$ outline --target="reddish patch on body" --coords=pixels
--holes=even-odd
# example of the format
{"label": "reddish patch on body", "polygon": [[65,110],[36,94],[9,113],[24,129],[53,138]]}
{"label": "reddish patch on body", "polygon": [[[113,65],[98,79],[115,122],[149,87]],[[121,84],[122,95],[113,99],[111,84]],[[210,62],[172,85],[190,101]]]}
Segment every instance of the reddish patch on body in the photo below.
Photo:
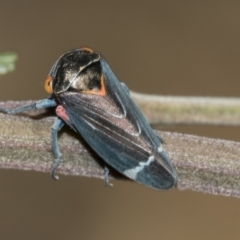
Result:
{"label": "reddish patch on body", "polygon": [[62,105],[58,105],[55,111],[56,111],[56,115],[66,122],[70,121],[69,120],[69,118],[64,107]]}

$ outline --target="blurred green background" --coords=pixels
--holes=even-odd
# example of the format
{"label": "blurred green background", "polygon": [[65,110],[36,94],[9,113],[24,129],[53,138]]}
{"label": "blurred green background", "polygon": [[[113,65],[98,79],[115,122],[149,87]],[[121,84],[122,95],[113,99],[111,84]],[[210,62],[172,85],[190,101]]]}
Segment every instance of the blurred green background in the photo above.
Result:
{"label": "blurred green background", "polygon": [[[87,46],[101,53],[105,58],[121,81],[125,82],[130,89],[138,92],[167,95],[196,96],[214,96],[239,97],[240,82],[239,78],[240,50],[240,2],[223,0],[213,1],[171,0],[151,1],[75,1],[71,0],[35,1],[24,0],[20,1],[2,0],[0,10],[0,51],[15,50],[20,56],[15,72],[0,77],[0,101],[15,100],[41,99],[48,96],[43,90],[43,83],[54,61],[64,52],[70,49]],[[59,182],[52,181],[48,174],[8,170],[0,170],[0,239],[36,240],[63,239],[73,240],[78,239],[118,240],[195,239],[240,239],[240,199],[209,195],[195,192],[174,190],[167,192],[158,192],[129,181],[114,181],[114,188],[105,188],[102,180],[62,176]],[[180,132],[218,138],[240,141],[240,129],[232,127],[192,126],[162,126],[162,130]]]}

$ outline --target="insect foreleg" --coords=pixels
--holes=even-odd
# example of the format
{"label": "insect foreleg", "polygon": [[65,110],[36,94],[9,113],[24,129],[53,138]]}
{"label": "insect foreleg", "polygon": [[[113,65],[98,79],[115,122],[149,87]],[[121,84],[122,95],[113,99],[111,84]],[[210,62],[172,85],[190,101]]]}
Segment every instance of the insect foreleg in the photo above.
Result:
{"label": "insect foreleg", "polygon": [[28,105],[22,106],[19,107],[14,109],[10,109],[0,108],[0,112],[13,115],[26,111],[30,110],[45,109],[43,108],[55,107],[57,104],[55,100],[53,99],[44,99]]}

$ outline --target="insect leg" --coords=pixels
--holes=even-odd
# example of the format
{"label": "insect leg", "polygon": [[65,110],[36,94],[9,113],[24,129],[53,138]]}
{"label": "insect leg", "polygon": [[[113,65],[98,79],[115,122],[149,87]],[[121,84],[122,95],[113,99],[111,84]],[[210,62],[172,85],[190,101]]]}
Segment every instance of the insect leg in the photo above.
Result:
{"label": "insect leg", "polygon": [[110,183],[109,180],[109,170],[105,165],[104,169],[104,173],[105,177],[104,175],[105,182],[105,186],[111,187],[114,185]]}
{"label": "insect leg", "polygon": [[28,105],[22,106],[19,107],[14,109],[10,109],[0,108],[0,112],[8,114],[12,114],[12,115],[20,113],[25,111],[32,110],[42,109],[51,107],[55,107],[57,104],[55,100],[53,99],[44,99]]}
{"label": "insect leg", "polygon": [[52,148],[54,155],[55,159],[52,165],[51,173],[51,177],[55,180],[58,180],[58,176],[55,176],[55,172],[60,163],[62,154],[61,153],[59,149],[58,142],[58,133],[64,125],[65,123],[59,118],[57,118],[52,126],[51,130],[52,144]]}

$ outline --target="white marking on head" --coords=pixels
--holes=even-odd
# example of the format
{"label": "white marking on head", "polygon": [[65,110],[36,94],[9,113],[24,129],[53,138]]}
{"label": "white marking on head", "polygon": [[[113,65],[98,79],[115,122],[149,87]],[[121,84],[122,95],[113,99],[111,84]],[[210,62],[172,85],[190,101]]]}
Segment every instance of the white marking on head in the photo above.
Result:
{"label": "white marking on head", "polygon": [[126,170],[122,173],[131,179],[136,180],[137,176],[137,174],[141,171],[146,167],[150,165],[152,161],[153,163],[154,159],[154,156],[151,156],[149,157],[147,162],[139,162],[139,165],[134,168],[127,170]]}

